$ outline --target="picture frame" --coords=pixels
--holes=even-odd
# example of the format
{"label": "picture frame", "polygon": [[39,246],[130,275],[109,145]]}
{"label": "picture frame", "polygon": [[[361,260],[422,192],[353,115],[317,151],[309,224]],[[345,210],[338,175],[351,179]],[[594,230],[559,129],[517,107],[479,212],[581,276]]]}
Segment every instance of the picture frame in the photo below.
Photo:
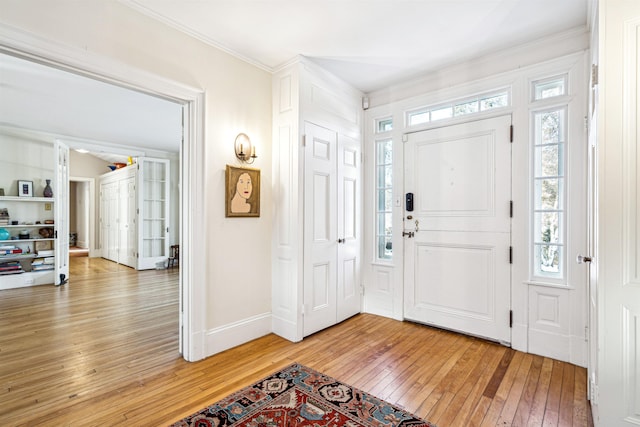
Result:
{"label": "picture frame", "polygon": [[33,181],[19,180],[18,183],[18,196],[21,197],[33,197]]}
{"label": "picture frame", "polygon": [[227,165],[225,176],[225,201],[226,217],[260,217],[260,170],[251,168],[238,167]]}

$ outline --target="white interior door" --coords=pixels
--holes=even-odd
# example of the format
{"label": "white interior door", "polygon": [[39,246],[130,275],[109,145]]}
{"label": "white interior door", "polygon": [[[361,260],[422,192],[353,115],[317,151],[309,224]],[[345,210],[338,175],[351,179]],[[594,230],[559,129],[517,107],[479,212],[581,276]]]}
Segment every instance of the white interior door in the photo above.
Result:
{"label": "white interior door", "polygon": [[360,270],[361,218],[361,145],[358,140],[342,135],[338,135],[337,172],[337,233],[338,237],[337,254],[337,322],[342,321],[360,312],[361,308]]}
{"label": "white interior door", "polygon": [[118,262],[131,267],[135,267],[136,263],[136,247],[137,243],[135,222],[136,210],[136,202],[135,179],[134,175],[118,181],[118,203],[117,207],[118,211],[118,243],[117,248],[118,258]]}
{"label": "white interior door", "polygon": [[413,193],[413,210],[408,210],[405,202],[404,216],[405,240],[405,318],[510,344],[510,228],[511,172],[510,115],[414,133],[407,135],[404,147],[405,181],[405,193]]}
{"label": "white interior door", "polygon": [[105,258],[115,262],[119,262],[118,249],[119,251],[118,238],[118,206],[119,202],[118,189],[118,182],[101,183],[101,202],[100,206],[101,212],[101,238],[102,256]]}
{"label": "white interior door", "polygon": [[337,133],[310,123],[305,123],[305,156],[304,189],[304,260],[303,264],[304,274],[303,296],[304,308],[303,335],[306,336],[337,323],[336,292],[336,273],[338,237],[336,201]]}
{"label": "white interior door", "polygon": [[56,231],[57,237],[55,241],[55,272],[54,283],[57,285],[65,284],[68,280],[69,274],[69,148],[63,143],[56,141],[54,147],[56,158],[56,184],[55,217]]}
{"label": "white interior door", "polygon": [[166,263],[169,254],[170,212],[169,160],[140,157],[138,161],[137,186],[138,202],[138,217],[137,222],[139,227],[138,234],[138,256],[137,269],[154,269],[158,263]]}
{"label": "white interior door", "polygon": [[638,199],[640,188],[640,3],[635,1],[600,2],[599,64],[600,76],[597,155],[598,213],[597,252],[594,258],[598,277],[597,288],[598,320],[598,404],[594,419],[597,426],[640,426],[640,206]]}

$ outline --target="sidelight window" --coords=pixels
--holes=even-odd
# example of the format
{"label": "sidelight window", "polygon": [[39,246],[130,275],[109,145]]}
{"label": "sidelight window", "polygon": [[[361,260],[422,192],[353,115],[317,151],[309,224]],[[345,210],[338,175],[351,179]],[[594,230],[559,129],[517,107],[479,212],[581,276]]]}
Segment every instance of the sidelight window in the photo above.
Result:
{"label": "sidelight window", "polygon": [[566,208],[565,204],[566,184],[565,167],[566,137],[566,126],[567,108],[563,106],[533,113],[533,159],[534,163],[533,172],[533,239],[534,261],[533,270],[534,276],[561,280],[565,277],[565,260]]}
{"label": "sidelight window", "polygon": [[393,195],[392,180],[393,176],[392,165],[392,148],[393,144],[391,139],[376,141],[376,238],[377,248],[376,253],[379,260],[392,260],[392,201]]}

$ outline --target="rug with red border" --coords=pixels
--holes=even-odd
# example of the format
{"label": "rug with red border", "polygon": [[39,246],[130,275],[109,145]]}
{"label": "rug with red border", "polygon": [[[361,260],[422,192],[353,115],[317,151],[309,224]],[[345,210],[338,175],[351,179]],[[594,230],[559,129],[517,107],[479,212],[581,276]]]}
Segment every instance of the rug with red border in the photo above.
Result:
{"label": "rug with red border", "polygon": [[321,427],[325,426],[338,427],[435,427],[434,425],[387,402],[305,366],[298,364],[293,364],[173,424],[174,427],[222,427],[226,426],[247,427]]}

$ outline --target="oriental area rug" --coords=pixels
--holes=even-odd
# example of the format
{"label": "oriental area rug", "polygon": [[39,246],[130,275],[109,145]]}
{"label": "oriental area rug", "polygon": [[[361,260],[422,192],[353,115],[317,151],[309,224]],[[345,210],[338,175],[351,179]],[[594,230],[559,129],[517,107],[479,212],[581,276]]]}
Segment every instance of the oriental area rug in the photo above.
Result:
{"label": "oriental area rug", "polygon": [[172,425],[176,427],[190,426],[199,427],[221,427],[225,426],[250,427],[361,427],[403,427],[407,426],[434,427],[434,425],[371,395],[300,364],[292,364],[284,369],[211,405]]}

